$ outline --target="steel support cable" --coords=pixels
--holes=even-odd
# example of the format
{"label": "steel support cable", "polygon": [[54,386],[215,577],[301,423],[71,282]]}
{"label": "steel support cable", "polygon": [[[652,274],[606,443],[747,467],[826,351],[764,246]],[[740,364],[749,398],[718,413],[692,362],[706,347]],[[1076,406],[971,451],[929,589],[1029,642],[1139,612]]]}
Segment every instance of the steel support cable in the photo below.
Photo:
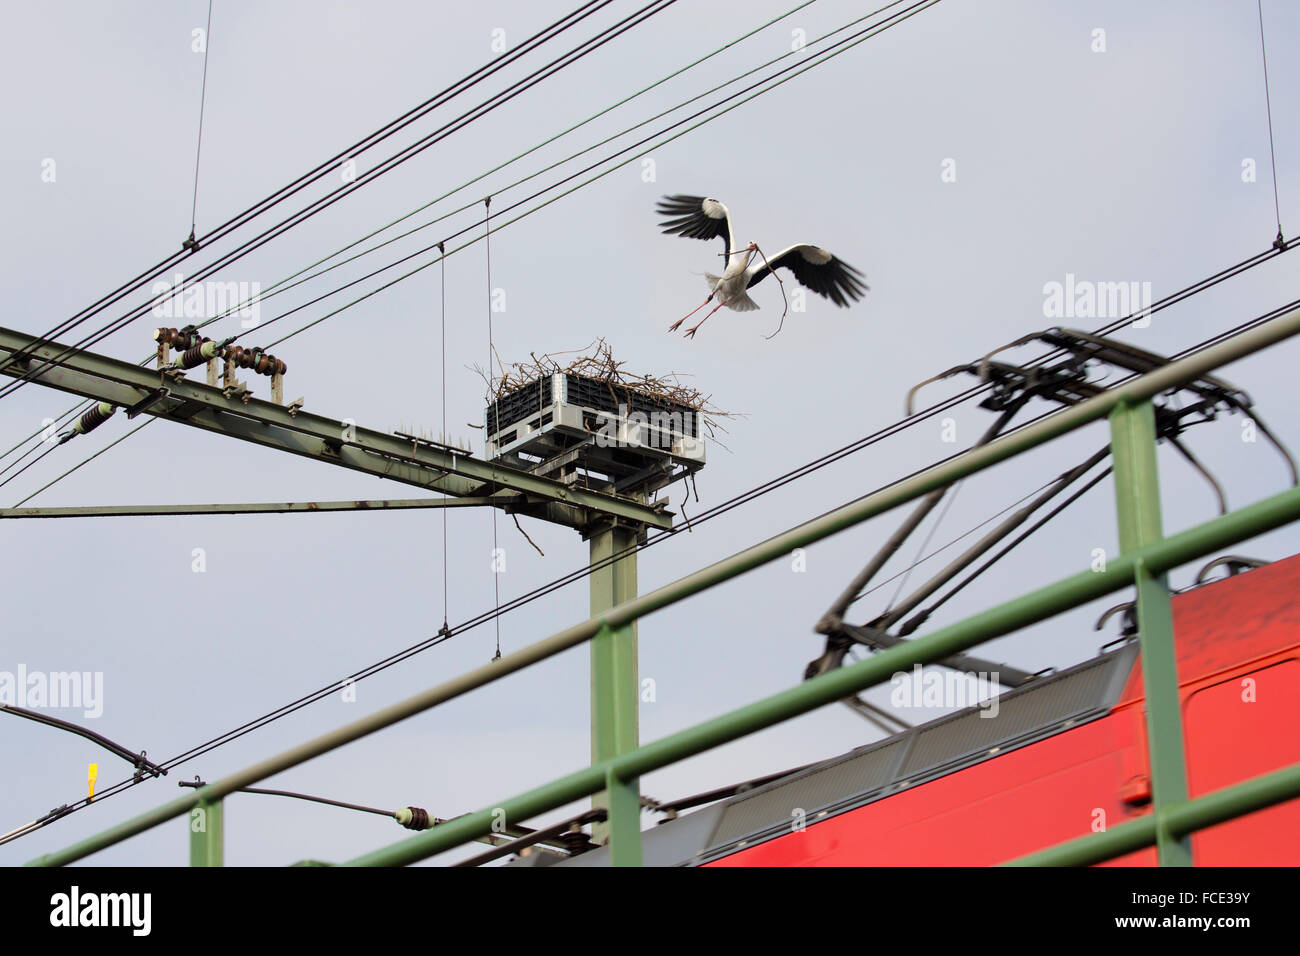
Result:
{"label": "steel support cable", "polygon": [[[1297,239],[1278,247],[1274,247],[1250,257],[1211,276],[1166,297],[1154,304],[1147,310],[1147,314],[1151,314],[1185,299],[1236,275],[1249,270],[1283,252],[1288,251],[1296,245]],[[1129,316],[1096,330],[1095,334],[1106,334],[1130,322],[1137,313]],[[1031,362],[1028,367],[1034,367],[1062,354],[1064,350],[1056,349]],[[329,317],[328,315],[272,343],[277,344],[294,335]],[[436,244],[442,253],[436,261],[443,261],[445,252],[443,243]],[[968,393],[973,395],[982,390],[987,390],[988,386],[977,386]],[[15,447],[0,455],[0,459],[6,456],[23,443],[19,442]],[[206,325],[220,317],[218,316],[201,323],[199,327]],[[38,429],[29,439],[41,433]]]}
{"label": "steel support cable", "polygon": [[[181,285],[180,289],[188,288],[310,218],[326,208],[455,132],[505,103],[670,6],[678,0],[653,0],[639,11],[568,52],[514,85],[390,157],[355,180],[320,198],[203,269]],[[153,302],[112,321],[74,344],[0,390],[0,398],[17,390],[37,372],[70,352],[101,340],[150,312]],[[88,316],[73,323],[70,329],[87,320]],[[180,290],[172,289],[166,295],[175,295]],[[47,341],[50,335],[59,333],[48,333],[40,341]],[[613,0],[599,0],[607,4]]]}
{"label": "steel support cable", "polygon": [[[41,461],[58,447],[57,445],[52,445],[41,454],[26,465],[7,478],[0,482],[0,487],[3,487],[20,476],[29,469],[37,464]],[[6,470],[15,466],[33,452],[41,447],[42,442],[35,445],[26,453],[21,457],[15,460]]]}
{"label": "steel support cable", "polygon": [[[267,715],[211,740],[164,762],[160,766],[169,770],[182,763],[204,754],[335,692],[340,683],[334,682],[315,694],[306,696]],[[488,620],[496,613],[504,613],[527,602],[521,598],[511,606],[504,606],[497,612],[486,612],[444,634],[426,640],[356,673],[351,679],[358,680],[369,676]],[[1296,300],[1237,326],[1231,333],[1221,333],[1178,353],[1178,357],[1189,355],[1234,334],[1240,334],[1300,305],[1300,300]],[[928,465],[850,501],[857,501],[957,457],[966,452],[957,452],[941,461]],[[84,798],[31,829],[26,829],[11,839],[16,839],[73,812],[79,811],[89,805],[89,801]],[[104,789],[94,800],[97,802],[136,785],[137,781],[127,779]],[[676,532],[667,532],[650,539],[647,543],[611,556],[604,564],[617,560],[629,553],[642,550]],[[1048,410],[1010,430],[1005,434],[1011,435],[1059,412],[1058,408]],[[1117,385],[1136,377],[1138,373],[1132,373]],[[593,565],[580,576],[591,573],[597,566]],[[1094,478],[1087,487],[1091,487],[1101,478]],[[1073,501],[1084,489],[1068,500]]]}
{"label": "steel support cable", "polygon": [[[922,562],[922,555],[929,546],[948,513],[964,482],[957,482],[951,489],[951,493],[947,493],[948,489],[945,489],[945,501],[943,507],[918,549],[911,565],[905,568],[900,575],[901,579],[895,592],[885,608],[886,613],[890,610],[900,597],[912,570]],[[861,599],[861,594],[855,600]]]}
{"label": "steel support cable", "polygon": [[[1272,255],[1278,254],[1278,252],[1287,251],[1289,248],[1294,247],[1295,243],[1293,240],[1292,243],[1285,243],[1281,246],[1276,246],[1271,250],[1252,259],[1260,260],[1268,258],[1271,258],[1271,254]],[[1213,280],[1209,283],[1214,285],[1214,281],[1222,281],[1222,278],[1225,278],[1230,275],[1228,274],[1233,272],[1244,265],[1245,268],[1252,268],[1254,264],[1258,264],[1258,261],[1247,260],[1245,263],[1239,264],[1239,267],[1231,267],[1217,277],[1213,277]],[[1119,324],[1123,324],[1123,321],[1128,321],[1123,319]],[[283,341],[283,339],[277,339],[277,341]],[[304,328],[309,328],[309,326],[304,326]],[[1060,354],[1060,352],[1056,352],[1056,354]],[[311,266],[306,268],[312,268]],[[324,259],[320,261],[325,261]],[[1099,334],[1101,331],[1099,329]],[[291,334],[296,334],[295,332]],[[9,454],[8,452],[4,454]],[[18,443],[21,444],[21,442]],[[12,449],[9,450],[12,451]]]}
{"label": "steel support cable", "polygon": [[[411,276],[425,268],[444,261],[446,256],[464,249],[479,240],[475,239],[456,247],[449,253],[445,251],[445,240],[423,248],[394,262],[307,302],[260,325],[258,329],[263,329],[274,322],[319,302],[338,292],[374,277],[394,266],[403,263],[435,248],[440,250],[438,257],[430,262],[387,283],[327,314],[271,342],[267,347],[273,347],[317,325],[368,298]],[[1196,294],[1250,269],[1296,246],[1300,239],[1296,239],[1280,248],[1271,248],[1248,258],[1214,275],[1176,292],[1151,305],[1146,313],[1151,314],[1178,303]],[[1139,313],[1134,313],[1098,330],[1093,334],[1106,334],[1132,321]],[[1042,364],[1065,353],[1063,349],[1056,349],[1027,364],[1029,368]],[[465,227],[447,238],[452,239],[471,231],[484,222],[478,222]],[[555,200],[551,200],[502,225],[508,225],[521,219]],[[507,208],[507,212],[543,194],[543,190]],[[990,385],[973,386],[970,395],[989,390]],[[554,185],[560,185],[590,170],[596,166],[591,166]],[[622,165],[635,160],[646,153],[640,153],[626,161]],[[600,176],[605,175],[620,167],[615,166]],[[645,142],[644,140],[628,148],[635,148]],[[663,144],[661,143],[644,152],[649,152]],[[601,177],[597,176],[587,182],[591,182]],[[497,226],[498,232],[503,226]]]}
{"label": "steel support cable", "polygon": [[[880,590],[892,582],[906,575],[911,571],[941,554],[999,518],[1005,515],[1047,489],[1059,479],[1052,478],[1002,509],[950,540],[946,543],[923,556],[919,556],[909,565],[888,578],[876,583],[856,596],[854,603]],[[898,599],[896,595],[891,604]]]}
{"label": "steel support cable", "polygon": [[[1149,316],[1247,271],[1295,247],[1300,239],[1294,239],[1281,247],[1267,249],[1164,297],[1142,311]],[[836,461],[872,444],[879,438],[870,434],[859,441],[843,447],[813,462],[780,476],[706,511],[702,518],[711,517],[757,497],[813,470]],[[904,423],[915,424],[972,397],[990,390],[991,385],[983,384],[972,387],[948,400],[939,403],[909,419],[901,420],[900,424]],[[1140,313],[1134,313],[1094,330],[1094,334],[1105,335],[1133,321]],[[1027,368],[1038,367],[1053,358],[1064,354],[1064,349],[1054,349],[1027,363]],[[647,541],[645,545],[632,546],[627,553],[653,543],[661,535],[656,535]],[[617,560],[625,555],[621,552],[610,556],[610,561]],[[20,442],[0,457],[4,457],[23,444]],[[881,436],[895,426],[889,426],[876,434]],[[41,434],[41,429],[25,440]],[[72,414],[83,405],[74,406]],[[678,532],[674,531],[663,533],[670,535]],[[141,364],[148,361],[147,357]]]}
{"label": "steel support cable", "polygon": [[[488,337],[489,350],[487,360],[487,392],[484,403],[490,406],[493,392],[493,370],[496,353],[493,338],[492,300],[493,296],[491,265],[491,214],[490,210],[491,196],[483,199],[485,210],[485,230],[484,234],[486,263],[487,294],[486,298]],[[491,512],[492,542],[492,565],[495,609],[499,611],[500,605],[500,574],[497,564],[500,554],[498,542],[497,509],[493,508]],[[495,660],[501,658],[500,639],[500,615],[496,614],[494,618],[496,630],[495,636],[496,642]],[[488,436],[485,431],[484,440],[484,457],[487,458],[487,444]],[[494,484],[493,491],[497,490]]]}
{"label": "steel support cable", "polygon": [[203,124],[206,100],[206,82],[209,56],[213,0],[209,0],[208,6],[207,23],[204,34],[204,53],[200,107],[196,149],[196,156],[192,210],[192,227],[188,242],[196,244],[197,200],[198,194]]}
{"label": "steel support cable", "polygon": [[[470,208],[477,204],[477,200],[462,206],[309,275],[304,274],[420,212],[553,142],[745,40],[816,1],[805,0],[801,4],[692,62],[518,155],[413,210],[276,282],[253,298],[237,304],[224,312],[195,324],[198,329],[234,314],[256,302],[264,302]],[[791,52],[778,57],[709,90],[546,167],[503,187],[498,193],[514,188],[643,126],[788,56]],[[809,47],[903,1],[895,1],[809,42]],[[10,455],[24,440],[0,455],[0,460]],[[443,243],[438,243],[440,252],[444,252]],[[141,364],[153,358],[151,353]],[[74,409],[64,414],[75,414]]]}
{"label": "steel support cable", "polygon": [[944,595],[903,623],[899,632],[899,637],[905,637],[926,621],[935,611],[1036,532],[1051,521],[1103,480],[1113,471],[1112,466],[1107,466],[1100,472],[1032,524],[958,583],[953,585]]}
{"label": "steel support cable", "polygon": [[1262,11],[1262,0],[1257,0],[1257,7],[1260,27],[1261,55],[1263,69],[1271,168],[1277,230],[1276,243],[1284,243],[1282,228],[1280,221],[1280,208],[1278,186],[1278,179],[1274,143],[1273,126],[1271,116],[1271,101],[1269,86],[1264,27]]}
{"label": "steel support cable", "polygon": [[[385,161],[356,180],[321,198],[199,272],[176,289],[167,291],[169,296],[202,280],[327,208],[357,188],[370,182],[528,89],[674,3],[677,0],[654,0],[640,11],[614,26],[622,29],[609,28],[604,35],[599,35],[516,84],[516,88],[501,93]],[[104,326],[0,390],[0,399],[21,387],[42,369],[75,350],[100,341],[150,312],[153,306],[152,302],[133,313],[129,313]],[[547,70],[546,74],[537,79],[532,78]],[[622,25],[639,16],[634,22],[627,26]],[[639,14],[653,6],[643,17]]]}
{"label": "steel support cable", "polygon": [[[40,434],[42,438],[34,444],[26,451],[3,469],[0,469],[0,476],[11,470],[36,451],[40,449],[42,445],[47,444],[47,440],[44,436],[47,429],[43,428]],[[0,482],[1,487],[12,477],[4,482]]]}
{"label": "steel support cable", "polygon": [[[392,818],[396,818],[396,812],[389,810],[299,792],[253,787],[243,787],[233,792],[239,793],[280,796]],[[197,775],[194,781],[179,781],[177,786],[196,789],[207,785]]]}
{"label": "steel support cable", "polygon": [[0,713],[6,712],[43,725],[77,735],[94,743],[135,767],[138,773],[147,772],[155,776],[166,773],[160,766],[147,760],[147,752],[143,751],[136,753],[113,740],[93,730],[57,717],[10,704],[0,703]]}
{"label": "steel support cable", "polygon": [[[836,43],[810,64],[660,142],[498,225],[496,231],[513,224],[617,170],[623,166],[715,119],[909,18],[924,9],[937,4],[941,0],[917,0],[912,6]],[[694,119],[797,68],[795,64],[765,78],[679,121],[508,206],[503,212],[508,213],[648,142],[656,137]],[[259,324],[259,332],[274,323],[444,245],[450,240],[476,231],[485,225],[485,219],[470,224],[438,242],[428,245]],[[273,347],[327,320],[482,240],[482,236],[475,236],[462,244],[371,290],[265,346]],[[124,317],[112,328],[108,327],[64,350],[64,354],[93,343],[119,330],[145,313]],[[0,390],[0,398],[5,397],[40,370],[39,368]],[[45,361],[49,364],[57,362],[61,355]],[[666,4],[676,0],[659,0]]]}
{"label": "steel support cable", "polygon": [[[613,0],[590,0],[577,9],[531,37],[513,51],[477,69],[468,75],[351,146],[227,221],[199,239],[200,243],[208,243],[221,238],[333,170],[340,160],[360,154],[469,88],[596,12]],[[147,282],[165,273],[190,254],[183,249],[130,280],[57,326],[44,336],[43,340],[62,334],[73,323],[78,324]]]}
{"label": "steel support cable", "polygon": [[[256,298],[259,303],[335,270],[443,221],[475,207],[480,200],[471,201],[308,275],[304,274],[461,191],[589,123],[787,17],[817,0],[805,0],[805,2],[629,96],[466,182],[426,202],[401,216],[302,268],[271,286]],[[782,59],[800,54],[791,51],[779,56],[599,141],[495,190],[494,194],[499,195],[537,178],[715,92],[741,80]],[[874,11],[809,42],[804,49],[810,48],[831,36],[904,1],[895,0]],[[216,317],[225,317],[250,304],[245,302]]]}
{"label": "steel support cable", "polygon": [[[896,25],[925,9],[938,4],[942,0],[917,0],[910,7],[841,40],[820,54],[819,58],[800,69],[794,64],[725,97],[684,118],[513,203],[493,217],[505,215],[612,161],[693,120],[699,121],[545,200],[496,226],[496,232],[544,209],[663,146],[695,130]],[[486,224],[481,218],[446,236],[439,242],[432,243],[259,325],[259,330],[329,297],[438,248],[451,240],[476,232]],[[482,235],[476,235],[459,245],[375,288],[270,343],[269,348],[312,328],[452,255],[482,241]],[[704,115],[716,109],[712,116]]]}
{"label": "steel support cable", "polygon": [[[103,447],[17,502],[13,507],[19,507],[56,483],[62,480],[132,436],[148,425],[156,421],[156,418],[149,418]],[[42,455],[37,461],[46,456]]]}
{"label": "steel support cable", "polygon": [[[317,272],[283,289],[279,287],[422,212],[528,156],[738,44],[818,0],[805,0],[793,8],[594,114],[444,193],[434,198],[302,268],[269,287],[257,300],[262,301],[342,266],[476,206],[479,200],[474,200]],[[499,195],[556,168],[734,82],[786,56],[795,55],[791,52],[776,58],[709,90],[634,125],[494,191],[494,195]],[[877,13],[904,0],[895,0],[876,11]],[[808,47],[817,44],[823,37],[809,42]],[[843,26],[826,37],[847,28]]]}
{"label": "steel support cable", "polygon": [[[716,516],[829,464],[833,463],[905,428],[931,417],[991,388],[986,384],[974,386],[915,415],[819,458],[808,464],[769,481],[707,510],[697,521]],[[1175,304],[1254,267],[1294,247],[1300,240],[1293,240],[1282,248],[1266,250],[1158,300],[1145,311],[1149,315]],[[648,546],[663,537],[678,533],[678,528],[652,536],[644,545],[636,545],[606,559],[610,562]],[[1093,334],[1106,334],[1132,321],[1138,312],[1096,329]],[[1031,368],[1042,364],[1056,356],[1064,354],[1064,349],[1054,349],[1027,364]],[[558,579],[557,587],[566,586],[590,572],[588,568],[570,572],[577,577]],[[503,612],[513,608],[509,603],[503,607]]]}

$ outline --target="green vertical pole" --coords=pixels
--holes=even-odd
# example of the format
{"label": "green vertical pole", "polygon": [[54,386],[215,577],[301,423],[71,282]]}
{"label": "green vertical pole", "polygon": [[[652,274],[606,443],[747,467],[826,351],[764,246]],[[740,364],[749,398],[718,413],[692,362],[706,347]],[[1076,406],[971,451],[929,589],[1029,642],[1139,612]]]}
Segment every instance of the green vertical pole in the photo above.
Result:
{"label": "green vertical pole", "polygon": [[224,846],[223,827],[223,802],[219,799],[211,802],[201,802],[190,811],[188,818],[190,830],[190,866],[223,867]]}
{"label": "green vertical pole", "polygon": [[[1141,561],[1135,569],[1136,605],[1144,685],[1149,757],[1153,792],[1153,811],[1159,821],[1165,808],[1188,801],[1188,793],[1177,662],[1170,597],[1165,574],[1153,575]],[[1109,414],[1121,552],[1126,553],[1158,542],[1163,538],[1156,457],[1155,413],[1150,400],[1134,404],[1122,402]],[[1192,866],[1190,835],[1177,839],[1160,829],[1156,845],[1161,866]]]}
{"label": "green vertical pole", "polygon": [[[634,749],[639,745],[638,722],[638,672],[637,631],[635,622],[619,627],[602,627],[590,644],[591,678],[591,748],[593,764]],[[593,799],[593,807],[608,809],[608,822],[593,825],[593,835],[596,843],[612,842],[612,862],[630,865],[640,865],[640,807],[639,778],[614,782]],[[590,577],[590,605],[592,617],[598,617],[611,607],[637,597],[637,561],[635,552],[596,570]],[[638,528],[613,523],[592,535],[589,558],[594,566],[637,543]]]}

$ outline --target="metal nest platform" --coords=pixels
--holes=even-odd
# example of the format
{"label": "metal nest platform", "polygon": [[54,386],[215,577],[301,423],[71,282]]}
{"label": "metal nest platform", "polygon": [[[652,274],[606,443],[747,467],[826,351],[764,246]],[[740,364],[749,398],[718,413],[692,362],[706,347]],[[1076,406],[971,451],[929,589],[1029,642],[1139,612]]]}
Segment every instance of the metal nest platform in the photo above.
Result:
{"label": "metal nest platform", "polygon": [[568,370],[539,370],[537,377],[500,394],[486,409],[487,458],[534,474],[597,491],[634,496],[648,495],[695,472],[705,465],[704,409],[673,399],[659,391],[608,378],[598,378]]}

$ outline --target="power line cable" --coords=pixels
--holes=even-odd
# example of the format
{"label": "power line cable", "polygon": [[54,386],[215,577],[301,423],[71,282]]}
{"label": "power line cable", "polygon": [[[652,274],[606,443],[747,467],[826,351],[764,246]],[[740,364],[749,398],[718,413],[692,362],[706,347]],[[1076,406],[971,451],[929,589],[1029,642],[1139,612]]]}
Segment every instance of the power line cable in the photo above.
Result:
{"label": "power line cable", "polygon": [[[491,196],[483,199],[485,210],[485,240],[487,292],[486,300],[489,349],[487,361],[487,392],[485,404],[490,406],[492,402],[495,348],[493,338],[493,294],[491,264],[491,214],[490,210]],[[492,564],[495,608],[500,608],[500,590],[499,586],[501,570],[498,563],[502,558],[498,541],[497,508],[491,508],[492,536],[493,547]],[[501,658],[500,637],[500,614],[495,616],[496,641],[494,660]],[[485,429],[484,442],[484,459],[488,458],[487,446],[489,437]]]}
{"label": "power line cable", "polygon": [[[497,226],[496,231],[518,222],[652,152],[815,67],[898,24],[927,8],[935,5],[941,0],[919,0],[910,7],[835,44],[812,63],[723,109],[584,180]],[[498,216],[511,212],[600,167],[668,132],[740,97],[796,68],[799,64],[794,64],[722,99],[668,126],[529,195],[505,208]],[[432,243],[258,325],[260,330],[346,289],[366,281],[429,252],[445,243],[478,230],[486,223],[480,219],[444,237],[441,243]],[[267,348],[277,345],[330,319],[441,261],[442,257],[455,254],[483,240],[479,235],[388,281],[268,344]]]}
{"label": "power line cable", "polygon": [[[613,0],[591,0],[528,39],[514,50],[492,63],[486,64],[351,146],[232,218],[201,238],[200,242],[205,244],[220,238],[249,221],[331,171],[340,160],[360,154],[459,94],[606,6]],[[188,253],[184,248],[130,280],[65,321],[42,337],[47,340],[62,333],[67,325],[88,318],[147,282],[165,273]]]}
{"label": "power line cable", "polygon": [[[749,96],[690,127],[553,197],[498,226],[498,230],[504,226],[513,224],[615,171],[620,167],[689,132],[817,66],[922,11],[937,4],[941,0],[919,0],[910,7],[899,13],[893,14],[882,23],[867,28],[836,44],[841,49],[826,51],[821,57],[802,69],[796,70],[793,65],[719,102],[739,96],[784,73],[794,70],[792,74]],[[385,283],[271,343],[268,348],[311,328],[435,264],[439,259],[435,258]],[[263,323],[258,328],[263,329],[270,324],[339,292],[433,249],[439,244],[434,243],[362,277]],[[142,313],[124,317],[111,327],[107,327],[65,350],[64,354],[102,339],[140,317]],[[600,166],[605,160],[591,165],[507,208],[508,212],[579,176]],[[0,398],[4,397],[40,371],[40,368],[29,372],[18,381],[0,390]],[[465,234],[484,224],[480,220],[451,235],[448,239]],[[481,236],[470,240],[444,254],[449,255],[462,250],[480,241]],[[713,107],[706,108],[667,128],[671,129],[700,116]],[[615,155],[644,144],[658,134],[653,134]],[[661,0],[666,4],[676,0]],[[57,361],[57,356],[46,363]]]}
{"label": "power line cable", "polygon": [[[446,272],[444,259],[442,264],[440,288],[441,306],[441,379],[442,441],[449,444],[449,437],[447,429],[447,387],[446,364]],[[444,601],[444,612],[443,631],[448,630],[449,620],[448,553],[448,509],[443,508],[442,513],[442,534]]]}
{"label": "power line cable", "polygon": [[132,436],[148,425],[156,421],[156,418],[149,418],[129,431],[120,436],[105,446],[16,503],[13,507],[19,507],[56,483],[62,480]]}
{"label": "power line cable", "polygon": [[[645,7],[572,50],[500,93],[390,157],[363,175],[315,201],[207,267],[181,285],[182,290],[202,280],[224,266],[237,260],[332,205],[344,196],[369,183],[456,131],[500,106],[674,3],[677,0],[655,0]],[[79,341],[59,355],[0,390],[0,398],[20,387],[35,373],[69,352],[100,340],[149,312],[152,303],[133,313],[128,313]],[[71,323],[65,331],[86,321],[91,316],[86,316]],[[38,341],[45,341],[62,331],[52,331]],[[613,0],[598,0],[603,5]]]}
{"label": "power line cable", "polygon": [[1260,29],[1261,55],[1263,67],[1271,167],[1275,205],[1275,214],[1277,226],[1277,234],[1275,242],[1279,244],[1284,242],[1280,218],[1280,206],[1278,192],[1278,181],[1271,113],[1271,99],[1269,91],[1269,86],[1264,27],[1262,11],[1262,0],[1257,0],[1257,5]]}
{"label": "power line cable", "polygon": [[[257,301],[262,302],[290,290],[474,207],[478,202],[477,198],[309,275],[304,274],[478,182],[654,88],[789,16],[817,0],[805,0],[805,2],[629,96],[466,182],[444,193],[304,267],[276,283],[258,295]],[[622,130],[495,190],[496,196],[509,191],[700,99],[740,80],[775,62],[798,54],[791,50],[725,82]],[[830,37],[903,1],[893,2],[807,43],[805,49],[810,48]],[[250,303],[246,301],[228,310],[220,318],[233,314]]]}
{"label": "power line cable", "polygon": [[206,81],[210,47],[211,28],[213,0],[209,0],[208,8],[207,23],[204,35],[204,51],[203,72],[197,140],[192,211],[192,227],[188,242],[198,245],[195,237],[196,227],[197,205],[203,124],[206,98]]}
{"label": "power line cable", "polygon": [[[236,304],[226,311],[196,324],[197,329],[239,312],[253,303],[266,301],[434,224],[473,207],[477,200],[435,218],[326,268],[300,279],[303,274],[448,197],[527,156],[564,135],[581,127],[732,47],[817,1],[804,0],[804,2],[628,96],[564,131],[551,137],[497,166],[310,264],[259,292],[257,296]],[[527,176],[501,188],[498,192],[511,189],[695,101],[793,53],[786,53],[692,98]],[[870,14],[808,42],[809,48],[840,31],[903,1],[895,0]],[[0,454],[0,460],[7,456],[28,439],[24,439],[8,451]],[[445,253],[445,244],[440,242],[436,246]],[[152,354],[138,363],[143,364],[152,359]]]}
{"label": "power line cable", "polygon": [[[302,309],[310,306],[333,294],[374,276],[392,266],[408,260],[433,248],[438,248],[440,253],[437,259],[425,264],[414,270],[405,274],[390,282],[385,284],[346,304],[342,307],[315,320],[287,335],[273,341],[268,347],[272,347],[316,325],[350,307],[404,279],[439,261],[443,261],[446,255],[444,241],[422,249],[411,255],[398,260],[388,266],[346,284],[330,293],[318,297],[294,309],[275,317],[266,323],[262,323],[258,328],[264,328],[273,322],[286,317]],[[841,49],[833,52],[829,51],[820,59],[794,74],[795,75],[800,75],[810,69],[814,66],[819,65],[834,56],[872,36],[876,35],[884,30],[894,26],[918,12],[922,9],[936,4],[940,0],[922,0],[922,2],[918,2],[898,13],[892,15],[881,23],[872,26],[864,29],[844,40],[842,40],[835,46],[840,46],[843,44],[849,44]],[[774,77],[795,68],[790,67],[785,70],[780,71],[780,73],[771,75],[765,80],[761,81],[742,90],[732,96],[720,101],[713,106],[717,106],[736,96],[742,95]],[[590,183],[613,171],[619,167],[614,167],[601,174],[569,190],[560,197],[554,197],[557,199],[569,194]],[[556,200],[552,199],[517,217],[509,221],[507,225],[517,221],[532,213],[537,211]],[[542,190],[523,200],[509,207],[507,211],[512,210],[525,203],[543,194],[547,190]],[[556,185],[560,185],[578,176],[595,168],[600,164],[598,163],[581,170],[572,176],[566,178]],[[664,142],[670,141],[679,137],[703,124],[699,123],[674,135]],[[897,0],[896,2],[888,4],[867,16],[872,16],[897,5]],[[453,237],[461,235],[475,228],[476,224],[472,224],[452,235]],[[462,250],[477,241],[477,238],[461,245],[452,251],[454,252]],[[793,78],[793,76],[781,80],[764,90],[759,92],[765,92]],[[697,113],[681,122],[688,122],[714,107],[709,107]],[[634,148],[643,144],[654,136],[651,136],[628,148]],[[642,153],[630,158],[620,165],[624,165],[628,162],[632,162],[637,158],[645,153]],[[738,103],[722,111],[724,113],[742,104]],[[200,323],[200,327],[207,325],[216,318]],[[754,98],[754,96],[750,96],[740,102],[742,103]],[[840,32],[843,28],[838,29],[840,30],[833,31],[825,36],[833,35],[833,33]],[[709,120],[716,118],[723,113],[719,113],[714,116],[709,118]],[[0,397],[3,397],[6,393],[0,389]],[[670,130],[681,123],[666,128]],[[620,155],[627,150],[625,150],[613,155]],[[659,143],[653,149],[664,144]],[[857,21],[853,21],[854,23],[859,22],[862,18]],[[647,150],[644,152],[649,152],[653,150]],[[68,351],[72,351],[72,348],[64,352]],[[761,94],[754,94],[756,96]]]}

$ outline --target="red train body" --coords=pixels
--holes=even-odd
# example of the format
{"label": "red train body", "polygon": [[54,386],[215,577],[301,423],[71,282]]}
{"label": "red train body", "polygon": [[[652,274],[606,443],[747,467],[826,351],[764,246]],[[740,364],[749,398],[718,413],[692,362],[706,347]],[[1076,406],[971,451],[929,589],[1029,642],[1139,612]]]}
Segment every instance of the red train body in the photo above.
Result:
{"label": "red train body", "polygon": [[[1121,693],[1103,715],[924,781],[906,785],[794,831],[732,847],[706,864],[717,866],[874,865],[991,865],[1151,812],[1141,662],[1133,653]],[[1174,596],[1173,605],[1190,795],[1194,797],[1300,760],[1300,555]],[[1192,838],[1197,865],[1295,865],[1300,863],[1300,801],[1291,801],[1200,832]],[[1155,865],[1155,850],[1150,849],[1113,860],[1118,865]]]}

